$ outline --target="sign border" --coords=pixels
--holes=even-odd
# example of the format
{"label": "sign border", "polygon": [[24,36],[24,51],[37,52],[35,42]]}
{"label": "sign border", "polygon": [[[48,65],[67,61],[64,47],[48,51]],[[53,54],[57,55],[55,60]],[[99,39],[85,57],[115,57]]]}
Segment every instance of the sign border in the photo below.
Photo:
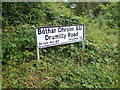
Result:
{"label": "sign border", "polygon": [[55,44],[47,45],[41,46],[37,46],[37,40],[36,29],[41,28],[50,28],[54,27],[52,28],[57,27],[63,27],[72,26],[76,26],[80,25],[83,26],[83,40],[79,40],[83,42],[85,41],[85,24],[78,24],[76,25],[70,25],[62,26],[64,25],[56,26],[50,26],[36,27],[34,28],[35,32],[35,36],[36,44],[36,48],[43,48],[55,46],[62,45],[69,44],[77,42],[80,42],[78,41],[74,41],[76,42],[72,41],[66,42]]}

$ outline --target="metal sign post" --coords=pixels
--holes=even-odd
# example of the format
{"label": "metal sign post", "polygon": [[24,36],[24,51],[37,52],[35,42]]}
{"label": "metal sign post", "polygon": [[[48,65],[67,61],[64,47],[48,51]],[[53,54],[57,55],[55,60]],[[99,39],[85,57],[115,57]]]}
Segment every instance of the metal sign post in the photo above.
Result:
{"label": "metal sign post", "polygon": [[82,44],[82,48],[84,51],[85,47],[85,41],[83,41]]}
{"label": "metal sign post", "polygon": [[38,62],[40,59],[39,48],[37,45],[37,38],[36,33],[37,33],[35,29],[35,33],[36,45],[37,57]]}
{"label": "metal sign post", "polygon": [[37,46],[37,60],[39,61],[40,60],[39,49]]}

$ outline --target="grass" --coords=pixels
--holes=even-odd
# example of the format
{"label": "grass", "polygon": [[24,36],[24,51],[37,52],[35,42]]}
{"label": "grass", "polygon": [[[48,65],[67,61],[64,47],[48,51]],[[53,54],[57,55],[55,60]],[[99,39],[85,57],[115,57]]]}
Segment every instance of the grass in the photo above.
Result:
{"label": "grass", "polygon": [[3,87],[24,88],[74,88],[78,87],[95,88],[102,88],[100,87],[107,88],[112,88],[116,87],[117,88],[119,87],[118,82],[119,75],[117,73],[119,72],[116,69],[118,65],[112,65],[101,63],[89,64],[81,66],[79,65],[81,64],[76,64],[72,61],[74,60],[69,60],[65,65],[65,61],[61,62],[57,61],[57,63],[54,63],[54,65],[42,60],[40,61],[36,61],[36,60],[29,63],[26,63],[24,62],[18,66],[14,65],[3,66],[4,70],[4,71],[8,71],[10,72],[4,72],[3,75],[4,80],[3,81]]}

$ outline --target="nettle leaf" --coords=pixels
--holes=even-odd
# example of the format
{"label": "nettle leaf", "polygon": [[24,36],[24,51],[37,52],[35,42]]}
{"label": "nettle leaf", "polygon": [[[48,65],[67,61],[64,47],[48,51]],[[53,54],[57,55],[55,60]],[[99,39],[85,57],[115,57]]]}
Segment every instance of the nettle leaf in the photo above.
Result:
{"label": "nettle leaf", "polygon": [[18,46],[14,43],[12,43],[11,45],[12,47],[16,47]]}

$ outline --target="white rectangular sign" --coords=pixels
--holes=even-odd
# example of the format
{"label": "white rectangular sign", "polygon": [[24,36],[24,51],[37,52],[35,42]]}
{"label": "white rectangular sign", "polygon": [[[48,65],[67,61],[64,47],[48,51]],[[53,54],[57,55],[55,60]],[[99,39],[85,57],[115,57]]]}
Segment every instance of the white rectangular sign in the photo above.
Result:
{"label": "white rectangular sign", "polygon": [[60,26],[46,27],[41,27],[35,28],[36,38],[37,44],[37,48],[43,48],[53,46],[65,44],[76,42],[83,41],[85,40],[85,26],[81,24],[81,25],[64,26]]}

